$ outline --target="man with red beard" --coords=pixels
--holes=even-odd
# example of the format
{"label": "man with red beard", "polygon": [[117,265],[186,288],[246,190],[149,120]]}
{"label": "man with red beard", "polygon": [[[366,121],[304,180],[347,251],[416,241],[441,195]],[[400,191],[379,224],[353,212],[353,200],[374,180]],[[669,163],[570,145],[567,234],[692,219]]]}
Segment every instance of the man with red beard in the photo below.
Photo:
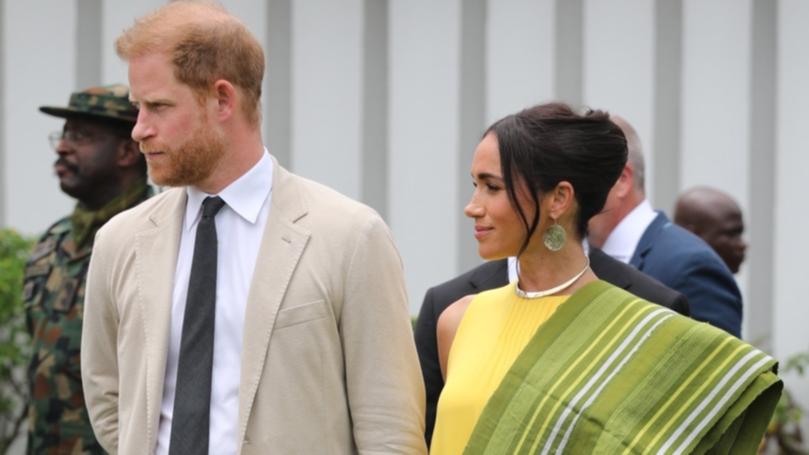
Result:
{"label": "man with red beard", "polygon": [[78,201],[73,213],[59,220],[47,229],[34,249],[26,268],[24,290],[27,322],[33,345],[29,374],[31,398],[28,404],[29,429],[28,438],[28,453],[104,453],[93,434],[84,402],[80,377],[80,345],[85,281],[95,234],[99,227],[116,214],[137,204],[149,196],[145,162],[130,134],[137,118],[137,111],[128,100],[128,88],[122,84],[103,87],[94,87],[72,94],[67,107],[44,106],[39,109],[46,114],[66,119],[62,130],[50,134],[51,144],[58,157],[53,166],[62,191]]}
{"label": "man with red beard", "polygon": [[263,49],[242,23],[221,8],[208,3],[176,1],[136,21],[116,42],[117,53],[129,64],[130,98],[141,109],[132,134],[146,157],[151,178],[156,184],[174,187],[135,209],[117,216],[99,232],[89,272],[82,351],[82,374],[91,422],[102,446],[111,453],[127,454],[342,453],[426,453],[423,434],[424,392],[411,330],[401,263],[387,226],[373,210],[326,187],[289,173],[264,148],[261,136],[259,102],[264,68]]}

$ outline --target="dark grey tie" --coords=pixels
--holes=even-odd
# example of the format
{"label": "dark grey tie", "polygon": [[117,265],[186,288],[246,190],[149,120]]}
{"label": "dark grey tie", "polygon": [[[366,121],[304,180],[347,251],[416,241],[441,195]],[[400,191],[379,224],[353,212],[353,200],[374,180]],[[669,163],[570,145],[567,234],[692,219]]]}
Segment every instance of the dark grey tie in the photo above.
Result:
{"label": "dark grey tie", "polygon": [[182,331],[176,383],[169,451],[169,455],[199,455],[208,454],[209,438],[209,413],[210,405],[216,295],[217,257],[217,237],[214,217],[225,203],[218,197],[207,197],[202,203],[202,216],[197,228]]}

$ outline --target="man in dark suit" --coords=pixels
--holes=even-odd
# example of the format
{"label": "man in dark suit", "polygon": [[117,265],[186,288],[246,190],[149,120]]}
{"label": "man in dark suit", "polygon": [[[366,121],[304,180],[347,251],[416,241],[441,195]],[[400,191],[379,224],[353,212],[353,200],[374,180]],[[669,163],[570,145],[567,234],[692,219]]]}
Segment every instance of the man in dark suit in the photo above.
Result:
{"label": "man in dark suit", "polygon": [[[444,385],[444,381],[440,370],[437,346],[436,329],[437,321],[441,313],[451,304],[464,296],[504,286],[509,282],[508,259],[504,259],[485,263],[457,277],[429,289],[426,294],[415,327],[416,344],[425,384],[427,400],[425,434],[428,444],[432,436],[438,399]],[[591,268],[598,277],[645,299],[665,306],[685,315],[689,315],[689,307],[685,296],[663,285],[656,280],[610,257],[600,250],[591,247],[589,255]]]}
{"label": "man in dark suit", "polygon": [[666,285],[676,289],[695,301],[692,306],[694,318],[708,322],[738,337],[740,336],[741,316],[741,298],[735,282],[728,268],[704,242],[688,231],[673,223],[663,213],[658,213],[653,222],[648,226],[640,240],[629,264],[654,277],[660,277]]}
{"label": "man in dark suit", "polygon": [[645,195],[644,184],[644,166],[640,141],[636,132],[623,118],[612,116],[612,120],[623,130],[627,140],[628,160],[618,180],[610,191],[602,212],[589,221],[589,242],[620,261],[628,263],[672,288],[686,295],[693,319],[707,322],[738,337],[741,331],[742,309],[741,295],[731,272],[716,253],[700,238],[673,223],[661,212],[653,210]]}

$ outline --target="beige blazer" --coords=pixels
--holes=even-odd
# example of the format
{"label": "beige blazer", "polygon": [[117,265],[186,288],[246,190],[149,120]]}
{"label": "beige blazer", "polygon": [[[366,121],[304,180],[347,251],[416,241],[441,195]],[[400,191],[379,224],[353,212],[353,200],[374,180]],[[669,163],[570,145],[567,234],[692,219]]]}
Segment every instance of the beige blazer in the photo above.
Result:
{"label": "beige blazer", "polygon": [[[400,258],[385,224],[373,210],[326,187],[291,174],[274,162],[272,202],[246,307],[239,396],[239,454],[353,454],[426,453],[423,436],[424,390],[412,335]],[[153,452],[159,422],[169,334],[172,287],[186,200],[185,189],[171,189],[115,217],[98,232],[88,274],[81,357],[84,392],[93,428],[103,447],[111,453],[141,455]]]}

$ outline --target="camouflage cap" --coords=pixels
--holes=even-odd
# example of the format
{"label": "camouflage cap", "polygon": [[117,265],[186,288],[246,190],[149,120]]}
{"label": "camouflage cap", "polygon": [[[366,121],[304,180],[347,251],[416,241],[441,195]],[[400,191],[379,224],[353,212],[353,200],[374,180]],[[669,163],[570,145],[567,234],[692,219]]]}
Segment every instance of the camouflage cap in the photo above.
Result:
{"label": "camouflage cap", "polygon": [[67,107],[43,106],[39,107],[40,111],[46,114],[64,118],[76,116],[84,116],[97,117],[125,122],[133,124],[137,122],[138,111],[128,99],[129,91],[127,85],[115,84],[105,86],[91,87],[84,90],[72,93]]}

